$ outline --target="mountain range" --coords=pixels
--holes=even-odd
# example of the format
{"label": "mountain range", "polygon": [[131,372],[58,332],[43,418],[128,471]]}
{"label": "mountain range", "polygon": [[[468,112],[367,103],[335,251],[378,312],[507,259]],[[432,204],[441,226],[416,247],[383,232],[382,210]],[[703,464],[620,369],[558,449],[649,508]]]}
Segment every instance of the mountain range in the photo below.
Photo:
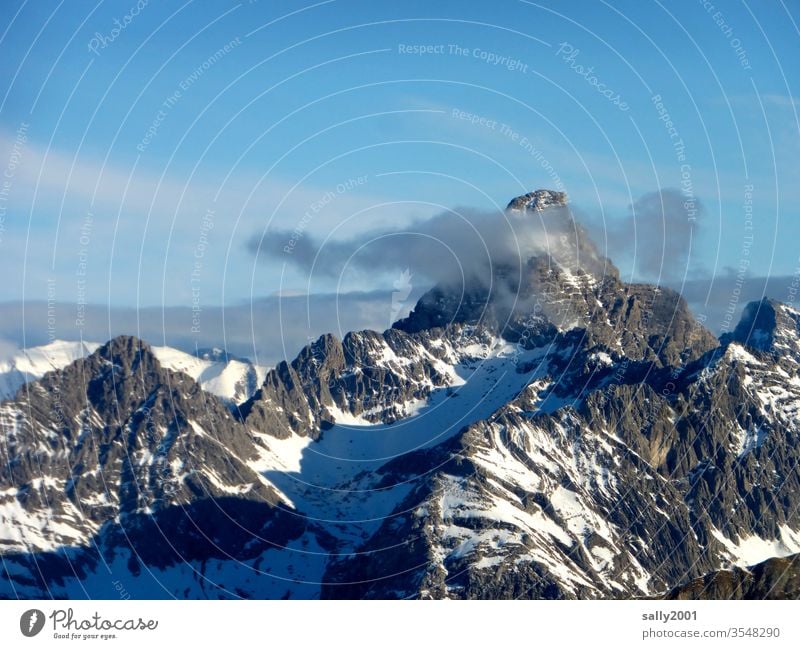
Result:
{"label": "mountain range", "polygon": [[192,356],[124,335],[101,345],[56,343],[0,365],[5,400],[0,406],[0,598],[117,598],[120,584],[134,598],[511,598],[796,597],[800,544],[800,425],[800,312],[768,298],[749,304],[733,332],[717,338],[695,319],[682,297],[670,288],[624,282],[570,214],[566,194],[540,189],[512,200],[504,215],[511,220],[538,219],[559,236],[525,259],[493,260],[484,275],[436,285],[391,329],[322,336],[291,359],[267,370],[217,351]]}
{"label": "mountain range", "polygon": [[[256,391],[266,375],[267,368],[244,358],[230,355],[218,348],[196,350],[193,355],[167,346],[151,348],[162,367],[188,374],[204,389],[231,404],[242,404]],[[77,359],[86,357],[102,346],[95,342],[54,340],[47,344],[17,351],[0,361],[0,400],[12,399],[23,385],[41,377],[48,372],[62,369]]]}

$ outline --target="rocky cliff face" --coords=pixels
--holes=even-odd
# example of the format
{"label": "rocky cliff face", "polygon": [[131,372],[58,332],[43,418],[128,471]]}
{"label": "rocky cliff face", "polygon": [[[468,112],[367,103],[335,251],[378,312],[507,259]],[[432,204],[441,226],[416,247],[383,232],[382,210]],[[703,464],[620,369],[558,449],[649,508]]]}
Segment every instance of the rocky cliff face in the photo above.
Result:
{"label": "rocky cliff face", "polygon": [[[657,358],[632,360],[610,348],[584,347],[586,337],[570,333],[557,337],[547,356],[547,371],[491,416],[468,427],[436,462],[440,467],[436,477],[403,503],[361,550],[361,557],[333,563],[326,595],[381,597],[392,591],[434,597],[633,597],[663,591],[691,574],[702,574],[719,567],[787,554],[798,549],[800,520],[793,495],[798,490],[796,410],[800,394],[782,365],[794,365],[798,357],[785,357],[785,347],[757,350],[733,341],[708,351],[685,364],[666,366]],[[392,553],[385,579],[339,587],[369,566],[372,575],[396,530],[415,541]],[[769,338],[786,339],[781,332],[794,331],[799,314],[770,302],[787,327],[769,330]],[[570,373],[570,363],[581,370]]]}
{"label": "rocky cliff face", "polygon": [[774,558],[750,567],[716,571],[674,589],[667,594],[665,598],[683,600],[706,599],[734,600],[795,599],[800,598],[800,554],[784,558]]}
{"label": "rocky cliff face", "polygon": [[510,201],[506,209],[510,211],[543,211],[548,208],[555,207],[565,207],[568,203],[567,193],[544,189],[540,189],[515,198]]}
{"label": "rocky cliff face", "polygon": [[[497,281],[462,287],[436,286],[422,298],[410,316],[384,332],[353,332],[342,339],[326,335],[268,373],[257,392],[234,411],[182,373],[164,368],[145,342],[120,337],[62,370],[49,374],[0,407],[0,554],[0,596],[110,596],[101,566],[111,566],[133,596],[228,597],[618,598],[655,596],[705,575],[800,551],[798,440],[800,313],[770,300],[749,305],[736,331],[719,341],[695,321],[682,298],[671,290],[623,283],[578,227],[561,250],[530,257],[522,269],[494,268]],[[565,196],[536,192],[512,201],[509,207],[533,218],[568,219]]]}

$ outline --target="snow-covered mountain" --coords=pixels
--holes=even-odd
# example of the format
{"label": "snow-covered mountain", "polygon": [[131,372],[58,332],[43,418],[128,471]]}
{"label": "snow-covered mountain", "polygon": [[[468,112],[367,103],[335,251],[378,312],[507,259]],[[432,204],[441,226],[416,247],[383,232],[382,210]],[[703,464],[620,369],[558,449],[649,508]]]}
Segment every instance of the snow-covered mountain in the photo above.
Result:
{"label": "snow-covered mountain", "polygon": [[89,342],[55,340],[45,345],[19,350],[9,357],[0,360],[0,400],[13,398],[21,386],[29,381],[40,378],[47,372],[61,369],[78,359],[87,356],[96,350],[101,345]]}
{"label": "snow-covered mountain", "polygon": [[[457,598],[613,598],[703,595],[698,583],[721,583],[743,566],[800,552],[800,421],[800,312],[768,299],[748,305],[737,329],[719,341],[694,319],[680,295],[668,289],[623,283],[610,261],[603,259],[576,223],[556,254],[532,256],[517,273],[501,266],[491,282],[461,287],[437,286],[422,297],[410,315],[382,333],[366,331],[323,337],[265,374],[256,391],[234,410],[196,382],[209,379],[195,357],[178,357],[131,337],[119,337],[57,371],[48,373],[0,407],[0,597],[115,597],[108,571],[122,576],[132,597]],[[570,219],[563,194],[539,190],[510,203],[518,218]],[[738,592],[758,591],[743,577]]]}
{"label": "snow-covered mountain", "polygon": [[[267,368],[253,364],[249,360],[229,356],[221,349],[201,350],[194,355],[169,347],[153,347],[153,352],[165,368],[186,373],[200,384],[202,388],[233,404],[241,404],[255,392],[265,377]],[[45,345],[19,350],[8,358],[0,360],[0,400],[13,398],[21,386],[30,381],[40,378],[50,371],[62,369],[79,358],[84,358],[98,349],[102,345],[92,342],[67,341],[55,340]]]}
{"label": "snow-covered mountain", "polygon": [[199,383],[202,388],[232,404],[238,405],[250,398],[262,383],[267,373],[267,368],[253,363],[247,359],[230,356],[222,349],[199,350],[194,356],[168,346],[153,347],[153,352],[162,366],[168,369],[186,373]]}

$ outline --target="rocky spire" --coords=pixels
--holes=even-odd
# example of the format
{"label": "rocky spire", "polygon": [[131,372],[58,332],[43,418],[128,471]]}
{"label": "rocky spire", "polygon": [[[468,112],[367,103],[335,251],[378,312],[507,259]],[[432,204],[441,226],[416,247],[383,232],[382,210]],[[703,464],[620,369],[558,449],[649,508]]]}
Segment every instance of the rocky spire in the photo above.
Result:
{"label": "rocky spire", "polygon": [[539,189],[512,199],[507,206],[506,210],[517,211],[542,211],[551,207],[562,207],[568,205],[568,198],[566,193],[547,189]]}

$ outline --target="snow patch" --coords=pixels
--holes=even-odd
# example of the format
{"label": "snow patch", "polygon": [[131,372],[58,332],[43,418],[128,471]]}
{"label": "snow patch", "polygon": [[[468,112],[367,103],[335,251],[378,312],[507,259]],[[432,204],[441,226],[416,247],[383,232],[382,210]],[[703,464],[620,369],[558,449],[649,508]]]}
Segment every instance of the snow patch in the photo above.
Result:
{"label": "snow patch", "polygon": [[765,539],[756,535],[740,536],[736,542],[728,538],[716,528],[711,528],[711,534],[725,547],[732,563],[741,567],[747,567],[764,561],[771,558],[788,556],[800,552],[800,532],[793,530],[788,525],[784,525],[779,528],[779,535],[777,539]]}

